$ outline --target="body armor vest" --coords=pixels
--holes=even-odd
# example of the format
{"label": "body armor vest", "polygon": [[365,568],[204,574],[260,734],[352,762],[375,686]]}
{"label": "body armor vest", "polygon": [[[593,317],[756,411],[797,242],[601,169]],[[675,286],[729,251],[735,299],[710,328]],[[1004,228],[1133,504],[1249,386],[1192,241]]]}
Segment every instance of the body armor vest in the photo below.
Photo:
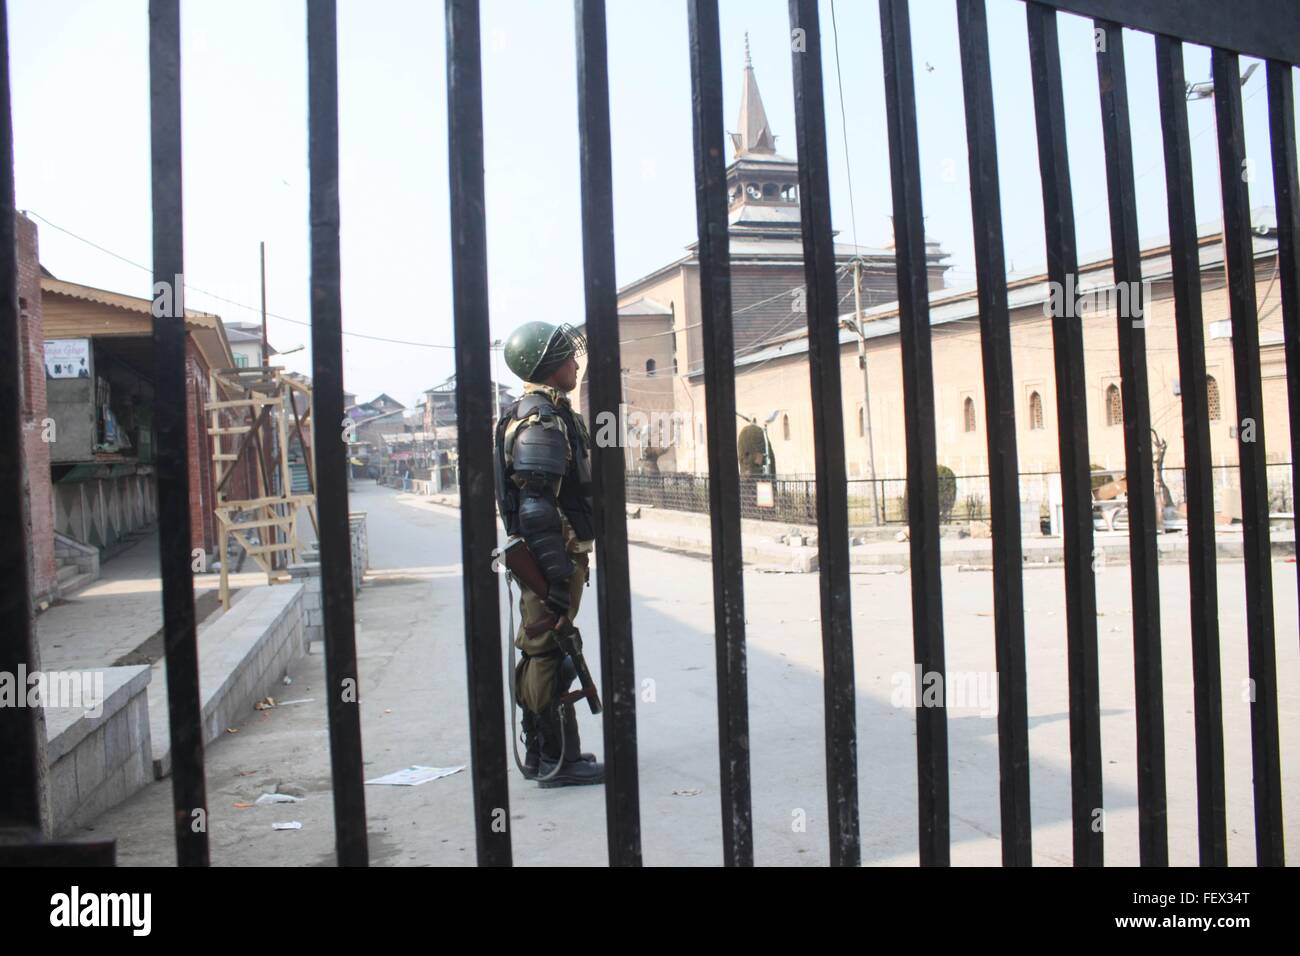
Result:
{"label": "body armor vest", "polygon": [[508,535],[519,534],[517,520],[520,492],[513,479],[513,469],[507,458],[506,443],[511,422],[520,422],[538,413],[556,415],[563,424],[570,451],[564,476],[560,481],[555,500],[579,541],[589,541],[595,538],[592,498],[590,451],[590,437],[582,417],[566,404],[554,404],[545,393],[533,391],[503,409],[495,430],[496,487],[500,512]]}

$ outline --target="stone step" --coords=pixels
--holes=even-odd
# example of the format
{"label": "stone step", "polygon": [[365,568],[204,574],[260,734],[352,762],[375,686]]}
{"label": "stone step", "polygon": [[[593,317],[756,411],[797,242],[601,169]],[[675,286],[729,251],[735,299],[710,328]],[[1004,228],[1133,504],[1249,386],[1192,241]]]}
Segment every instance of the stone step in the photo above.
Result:
{"label": "stone step", "polygon": [[[203,741],[205,745],[225,735],[226,729],[251,713],[256,702],[269,695],[277,695],[282,687],[281,680],[292,660],[305,652],[303,586],[295,583],[240,589],[240,597],[230,610],[208,621],[199,630],[198,639]],[[172,763],[165,658],[152,664],[152,681],[148,694],[153,769],[156,780],[170,775]]]}
{"label": "stone step", "polygon": [[65,599],[85,588],[96,580],[96,576],[88,572],[77,574],[65,581],[60,574],[60,596]]}
{"label": "stone step", "polygon": [[57,565],[57,576],[58,580],[61,585],[78,575],[79,571],[78,567],[74,564],[63,564],[61,563]]}
{"label": "stone step", "polygon": [[107,667],[81,672],[80,690],[93,699],[58,701],[65,706],[46,706],[44,713],[50,799],[55,835],[63,835],[92,822],[98,815],[130,797],[150,781],[150,758],[152,751],[146,689],[152,674],[147,666]]}

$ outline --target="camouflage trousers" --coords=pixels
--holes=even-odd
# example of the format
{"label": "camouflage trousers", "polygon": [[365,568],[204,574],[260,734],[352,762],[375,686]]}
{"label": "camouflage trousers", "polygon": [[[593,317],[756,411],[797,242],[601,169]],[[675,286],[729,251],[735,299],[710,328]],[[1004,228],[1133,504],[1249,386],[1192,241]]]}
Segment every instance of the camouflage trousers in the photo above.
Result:
{"label": "camouflage trousers", "polygon": [[[530,636],[529,630],[553,615],[542,599],[525,588],[521,588],[519,603],[521,621],[514,644],[525,656],[517,664],[515,675],[515,694],[518,705],[538,715],[554,704],[562,689],[557,686],[563,657],[552,629]],[[565,520],[564,529],[567,549],[574,564],[574,571],[569,580],[570,620],[576,617],[588,578],[590,542],[577,542]],[[581,635],[575,630],[573,638],[577,650],[582,651]]]}

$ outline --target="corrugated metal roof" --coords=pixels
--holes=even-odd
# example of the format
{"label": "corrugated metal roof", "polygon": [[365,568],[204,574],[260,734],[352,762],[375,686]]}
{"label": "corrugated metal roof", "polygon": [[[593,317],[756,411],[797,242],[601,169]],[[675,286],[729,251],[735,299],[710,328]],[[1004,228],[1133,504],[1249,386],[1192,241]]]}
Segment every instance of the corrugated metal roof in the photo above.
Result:
{"label": "corrugated metal roof", "polygon": [[626,316],[643,315],[672,315],[672,309],[648,297],[641,297],[618,308],[618,314]]}
{"label": "corrugated metal roof", "polygon": [[[932,290],[930,294],[931,327],[979,317],[979,308],[976,287]],[[735,364],[737,368],[804,353],[808,350],[807,330],[805,326],[773,340],[771,346],[737,358]],[[1039,275],[1008,285],[1008,307],[1012,312],[1049,301],[1050,290],[1046,275]],[[895,335],[899,330],[898,305],[896,301],[863,310],[865,337],[871,339]],[[1104,258],[1080,265],[1079,289],[1082,293],[1112,288],[1114,284],[1111,258]],[[1171,273],[1171,256],[1165,249],[1155,247],[1142,260],[1142,278],[1154,280],[1168,277]],[[1199,254],[1201,268],[1223,263],[1223,245],[1212,236],[1202,238]],[[1253,240],[1255,258],[1272,255],[1278,249],[1276,240],[1256,235]],[[857,342],[857,333],[841,328],[838,341],[842,347]],[[843,312],[841,319],[854,319],[854,312]],[[694,376],[702,374],[702,370],[692,370],[687,374]]]}

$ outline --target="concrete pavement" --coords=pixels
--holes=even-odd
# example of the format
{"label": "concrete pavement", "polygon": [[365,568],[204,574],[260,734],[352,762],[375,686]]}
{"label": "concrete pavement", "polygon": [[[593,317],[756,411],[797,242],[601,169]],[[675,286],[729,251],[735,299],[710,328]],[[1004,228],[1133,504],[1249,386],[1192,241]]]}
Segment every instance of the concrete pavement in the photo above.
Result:
{"label": "concrete pavement", "polygon": [[[357,605],[363,739],[368,779],[413,764],[469,764],[458,512],[411,495],[359,482],[350,506],[368,512],[373,574]],[[630,549],[637,677],[642,837],[646,864],[717,865],[721,858],[711,574],[702,559],[636,546]],[[828,862],[817,576],[745,570],[756,863],[818,865]],[[280,700],[311,700],[251,714],[206,752],[213,863],[219,865],[331,865],[334,859],[328,745],[321,689],[323,660],[317,653],[296,662]],[[914,864],[917,834],[915,712],[899,692],[912,673],[909,577],[901,573],[853,576],[863,859],[868,864]],[[1066,866],[1070,861],[1070,810],[1064,598],[1060,568],[1025,571],[1035,863]],[[1136,771],[1128,576],[1125,569],[1106,568],[1098,583],[1107,863],[1137,863]],[[418,787],[366,787],[373,864],[473,864],[474,848],[468,771]],[[1161,568],[1171,863],[1196,862],[1195,791],[1186,566]],[[954,864],[998,863],[997,723],[977,685],[964,706],[948,710]],[[516,864],[604,865],[604,788],[542,790],[511,772],[510,814]],[[1253,863],[1249,714],[1241,691],[1246,672],[1241,564],[1219,565],[1231,863]],[[1283,787],[1289,853],[1300,850],[1300,676],[1294,564],[1275,563]],[[943,568],[948,671],[986,677],[994,670],[991,574]],[[94,830],[118,838],[119,860],[128,864],[173,863],[170,781],[162,781],[100,818]],[[594,584],[576,623],[585,630],[593,671],[599,673]],[[302,803],[235,808],[280,785],[306,794]],[[603,752],[598,718],[580,715],[585,748]],[[273,831],[273,821],[301,820],[301,831]]]}

